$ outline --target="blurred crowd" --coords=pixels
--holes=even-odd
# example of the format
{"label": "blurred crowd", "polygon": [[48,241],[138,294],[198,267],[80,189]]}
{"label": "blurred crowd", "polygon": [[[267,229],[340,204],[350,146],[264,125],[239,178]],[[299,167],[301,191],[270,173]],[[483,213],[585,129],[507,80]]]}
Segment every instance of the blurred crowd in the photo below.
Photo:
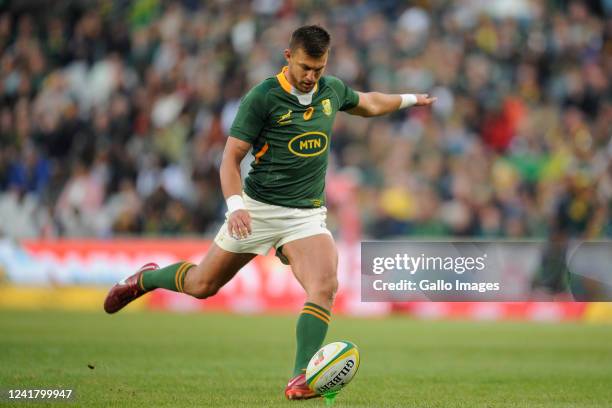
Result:
{"label": "blurred crowd", "polygon": [[612,1],[512,0],[333,1],[293,0],[214,1],[106,0],[37,2],[28,0],[0,4],[0,234],[18,237],[214,234],[226,211],[217,173],[222,151],[242,94],[260,81],[279,72],[284,63],[282,53],[294,28],[306,23],[319,23],[332,33],[332,52],[327,70],[359,91],[431,93],[439,98],[432,109],[415,108],[368,120],[339,113],[332,139],[328,189],[329,226],[340,234],[361,222],[357,235],[376,238],[462,236],[493,238],[545,237],[557,233],[589,238],[612,237]]}

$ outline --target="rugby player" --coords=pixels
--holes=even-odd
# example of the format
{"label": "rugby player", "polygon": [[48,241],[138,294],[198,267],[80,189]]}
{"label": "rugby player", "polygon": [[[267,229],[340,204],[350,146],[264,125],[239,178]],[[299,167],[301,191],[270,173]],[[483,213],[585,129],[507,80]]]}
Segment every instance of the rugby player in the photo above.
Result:
{"label": "rugby player", "polygon": [[[265,255],[272,247],[283,262],[289,264],[296,278],[305,290],[306,300],[296,326],[297,347],[293,375],[284,392],[288,399],[308,399],[317,395],[307,387],[304,373],[310,358],[321,347],[326,335],[337,285],[337,253],[333,239],[327,228],[324,189],[333,122],[338,111],[365,117],[379,116],[412,106],[428,106],[436,99],[424,94],[386,94],[375,92],[356,92],[334,76],[323,76],[330,51],[330,34],[319,25],[302,26],[293,32],[288,48],[284,52],[287,64],[278,74],[265,80],[250,90],[242,99],[225,147],[220,172],[222,188],[228,207],[225,221],[206,255],[199,265],[181,262],[161,268],[154,263],[146,264],[135,274],[117,283],[108,293],[104,306],[107,313],[114,313],[145,293],[161,287],[203,299],[213,296],[246,264],[258,255]],[[251,148],[255,159],[243,187],[240,171],[240,163]]]}

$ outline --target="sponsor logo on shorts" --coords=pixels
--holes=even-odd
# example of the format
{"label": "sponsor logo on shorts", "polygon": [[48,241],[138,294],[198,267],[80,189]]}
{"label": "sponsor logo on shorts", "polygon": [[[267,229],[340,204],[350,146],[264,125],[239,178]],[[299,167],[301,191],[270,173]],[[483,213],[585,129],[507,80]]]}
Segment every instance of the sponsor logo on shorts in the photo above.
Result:
{"label": "sponsor logo on shorts", "polygon": [[294,155],[302,157],[308,157],[317,156],[325,152],[328,146],[328,137],[325,133],[319,132],[307,132],[296,136],[289,141],[288,148]]}

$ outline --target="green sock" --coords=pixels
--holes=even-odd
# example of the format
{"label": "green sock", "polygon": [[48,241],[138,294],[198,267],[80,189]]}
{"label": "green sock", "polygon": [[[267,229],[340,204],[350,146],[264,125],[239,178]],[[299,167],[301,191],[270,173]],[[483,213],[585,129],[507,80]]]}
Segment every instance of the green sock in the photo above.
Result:
{"label": "green sock", "polygon": [[142,289],[148,291],[158,288],[162,288],[177,292],[184,292],[183,287],[185,276],[188,269],[195,265],[188,262],[180,262],[158,269],[149,271],[145,271],[142,275],[139,283]]}
{"label": "green sock", "polygon": [[297,348],[295,363],[293,375],[297,375],[305,372],[309,361],[322,345],[326,335],[330,318],[330,312],[314,303],[306,302],[298,319],[296,328]]}

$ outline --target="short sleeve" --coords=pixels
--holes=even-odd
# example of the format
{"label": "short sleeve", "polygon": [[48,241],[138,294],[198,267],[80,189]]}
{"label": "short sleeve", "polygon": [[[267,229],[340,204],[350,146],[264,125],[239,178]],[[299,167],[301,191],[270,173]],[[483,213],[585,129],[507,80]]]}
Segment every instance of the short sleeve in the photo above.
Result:
{"label": "short sleeve", "polygon": [[241,100],[237,114],[230,129],[230,135],[246,142],[253,144],[264,127],[266,118],[265,107],[265,95],[260,92],[257,87],[250,90]]}
{"label": "short sleeve", "polygon": [[332,87],[338,96],[339,100],[339,110],[343,111],[351,109],[358,105],[359,101],[359,97],[356,91],[355,91],[338,78],[331,76],[328,77],[330,86]]}

